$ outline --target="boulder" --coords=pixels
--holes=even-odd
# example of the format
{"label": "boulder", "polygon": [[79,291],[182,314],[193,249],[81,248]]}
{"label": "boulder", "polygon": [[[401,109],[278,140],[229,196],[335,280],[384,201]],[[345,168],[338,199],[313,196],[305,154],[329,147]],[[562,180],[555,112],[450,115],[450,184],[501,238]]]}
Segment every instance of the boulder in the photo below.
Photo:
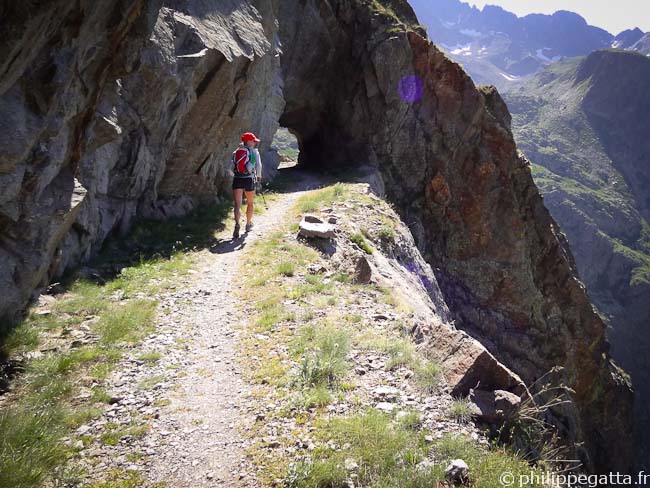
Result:
{"label": "boulder", "polygon": [[445,480],[456,486],[469,484],[469,468],[467,464],[461,459],[453,459],[450,463],[445,470]]}
{"label": "boulder", "polygon": [[358,284],[367,284],[371,283],[373,275],[372,269],[366,257],[362,255],[357,259],[354,271],[353,281]]}
{"label": "boulder", "polygon": [[390,413],[396,408],[395,404],[387,402],[380,402],[376,404],[375,408],[381,411],[386,413]]}
{"label": "boulder", "polygon": [[302,217],[305,222],[314,223],[324,223],[324,221],[319,217],[315,215],[310,214],[306,214]]}
{"label": "boulder", "polygon": [[521,399],[519,396],[507,391],[501,390],[489,391],[477,389],[471,389],[467,399],[471,402],[472,414],[478,419],[488,423],[497,423],[501,421],[513,412],[521,403]]}
{"label": "boulder", "polygon": [[392,402],[396,401],[399,394],[399,390],[397,388],[389,386],[381,386],[376,388],[373,392],[374,397],[378,399],[383,401]]}
{"label": "boulder", "polygon": [[317,223],[308,221],[303,219],[300,223],[299,231],[299,235],[306,238],[314,238],[333,239],[335,235],[334,227],[329,224],[325,223]]}

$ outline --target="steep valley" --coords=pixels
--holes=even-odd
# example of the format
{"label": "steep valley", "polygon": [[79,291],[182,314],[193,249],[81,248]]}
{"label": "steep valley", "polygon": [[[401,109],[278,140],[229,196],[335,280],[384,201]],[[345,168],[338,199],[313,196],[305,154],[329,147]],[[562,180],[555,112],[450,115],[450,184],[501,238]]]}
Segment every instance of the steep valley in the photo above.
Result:
{"label": "steep valley", "polygon": [[613,357],[631,374],[636,388],[637,447],[645,464],[649,458],[645,440],[650,412],[648,405],[650,364],[648,360],[650,309],[650,141],[647,134],[650,123],[650,59],[640,54],[614,50],[596,51],[585,58],[573,58],[552,65],[524,85],[508,93],[505,98],[513,117],[513,127],[519,146],[534,163],[533,173],[547,206],[566,234],[574,254],[579,273],[596,305],[607,319]]}

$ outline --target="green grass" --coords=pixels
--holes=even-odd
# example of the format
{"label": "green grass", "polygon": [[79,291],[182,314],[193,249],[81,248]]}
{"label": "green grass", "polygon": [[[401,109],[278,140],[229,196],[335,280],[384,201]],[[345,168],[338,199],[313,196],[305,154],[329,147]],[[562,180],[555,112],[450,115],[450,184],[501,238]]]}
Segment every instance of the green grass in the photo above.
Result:
{"label": "green grass", "polygon": [[[178,278],[188,272],[193,262],[191,252],[211,246],[217,242],[215,232],[223,228],[223,222],[230,208],[228,203],[200,209],[188,217],[164,222],[144,221],[137,224],[128,237],[108,240],[99,256],[89,264],[100,276],[97,281],[76,277],[74,271],[64,278],[63,283],[67,290],[47,307],[48,314],[30,312],[24,321],[3,338],[0,356],[12,357],[39,347],[48,346],[46,332],[54,332],[54,336],[77,327],[83,322],[89,327],[89,336],[100,341],[96,344],[83,346],[68,352],[46,351],[43,356],[27,361],[23,373],[14,379],[15,398],[0,410],[0,487],[33,488],[48,483],[61,484],[64,476],[69,471],[64,465],[73,452],[61,443],[62,436],[74,437],[74,431],[79,425],[100,414],[102,405],[111,400],[102,387],[94,387],[88,401],[76,398],[78,379],[84,375],[100,380],[106,378],[122,355],[126,346],[131,347],[154,330],[157,302],[139,298],[141,294],[150,295],[174,285]],[[96,486],[140,486],[127,476]],[[140,355],[142,361],[152,362],[160,359],[160,352]],[[120,274],[111,274],[115,262],[123,263]],[[124,435],[139,435],[136,428],[130,428]]]}
{"label": "green grass", "polygon": [[[453,434],[446,434],[434,444],[434,450],[442,459],[447,460],[460,458],[465,461],[470,469],[470,481],[474,481],[475,488],[488,488],[504,486],[499,477],[505,472],[510,472],[516,480],[534,473],[538,475],[537,480],[541,479],[541,471],[533,467],[513,453],[506,449],[495,447],[489,449],[479,445],[469,437]],[[536,488],[543,488],[542,484],[534,479],[525,486]]]}
{"label": "green grass", "polygon": [[287,298],[294,299],[298,299],[317,294],[318,295],[331,295],[335,293],[335,290],[331,282],[326,283],[320,276],[312,275],[307,275],[305,279],[306,283],[301,283],[287,288],[285,295]]}
{"label": "green grass", "polygon": [[154,329],[154,325],[153,321],[157,306],[157,302],[146,300],[134,300],[123,305],[111,308],[101,319],[98,326],[98,330],[100,334],[101,341],[106,344],[113,344],[121,341],[133,344],[152,333]]}
{"label": "green grass", "polygon": [[371,0],[368,4],[374,11],[385,17],[391,22],[405,27],[406,25],[395,11],[390,0]]}
{"label": "green grass", "polygon": [[472,412],[469,400],[465,398],[459,398],[454,400],[450,408],[449,413],[450,417],[457,420],[461,422],[468,422],[472,417]]}
{"label": "green grass", "polygon": [[191,267],[191,262],[186,256],[186,251],[178,251],[167,257],[154,258],[149,260],[142,259],[138,265],[126,268],[113,280],[106,285],[105,292],[112,293],[120,290],[123,298],[133,298],[145,294],[149,295],[165,289],[175,286],[179,276],[185,275]]}
{"label": "green grass", "polygon": [[442,369],[439,364],[424,360],[415,369],[415,378],[418,385],[421,388],[426,392],[431,393],[437,389],[440,384],[442,377]]}
{"label": "green grass", "polygon": [[281,361],[277,358],[269,358],[264,363],[264,367],[257,370],[252,375],[255,382],[262,384],[270,384],[280,386],[284,386],[287,382],[287,373],[288,367]]}
{"label": "green grass", "polygon": [[304,409],[308,409],[316,407],[323,407],[331,403],[332,399],[333,399],[331,391],[325,386],[319,386],[302,391],[298,394],[297,398],[294,402],[300,407]]}
{"label": "green grass", "polygon": [[157,385],[165,380],[165,375],[155,375],[141,381],[138,385],[139,388],[145,390],[151,390]]}
{"label": "green grass", "polygon": [[345,317],[346,321],[347,321],[354,324],[359,323],[363,321],[363,316],[359,314],[354,313],[352,314],[347,314]]}
{"label": "green grass", "polygon": [[377,334],[376,332],[364,332],[357,335],[355,340],[356,345],[364,349],[381,351],[388,353],[389,357],[384,366],[386,370],[393,370],[401,366],[403,366],[413,370],[416,384],[424,391],[430,393],[436,390],[440,383],[442,378],[442,369],[438,364],[422,358],[416,351],[413,342],[407,338],[395,338]]}
{"label": "green grass", "polygon": [[365,252],[368,254],[372,254],[373,250],[366,240],[366,239],[362,233],[355,233],[350,235],[350,240],[361,248]]}
{"label": "green grass", "polygon": [[393,341],[389,341],[386,351],[389,355],[389,358],[385,365],[386,370],[392,370],[397,368],[400,366],[407,366],[415,369],[418,365],[418,361],[415,354],[415,349],[413,343],[407,339],[400,339]]}
{"label": "green grass", "polygon": [[[106,475],[104,480],[95,482],[89,485],[89,488],[139,488],[146,485],[140,473],[122,470],[112,470]],[[150,485],[152,488],[164,488],[168,485],[164,483],[157,483]]]}
{"label": "green grass", "polygon": [[137,359],[146,363],[155,363],[157,362],[161,359],[162,355],[159,351],[149,351],[151,352],[144,353],[137,356]]}
{"label": "green grass", "polygon": [[416,431],[420,429],[422,425],[422,416],[419,412],[415,411],[411,411],[403,415],[398,420],[400,427],[408,431]]}
{"label": "green grass", "polygon": [[305,246],[292,242],[286,242],[284,238],[284,232],[275,232],[263,240],[256,242],[247,252],[245,269],[252,270],[255,276],[267,274],[271,277],[275,276],[271,271],[276,271],[276,276],[280,273],[277,267],[282,261],[292,263],[294,267],[301,266],[313,261],[319,256],[317,251]]}
{"label": "green grass", "polygon": [[101,440],[104,445],[115,446],[123,439],[127,437],[136,438],[141,438],[150,430],[149,426],[145,424],[132,424],[126,427],[116,424],[106,424],[105,431],[101,436]]}
{"label": "green grass", "polygon": [[68,454],[65,448],[61,444],[59,440],[65,433],[65,414],[61,409],[54,407],[44,409],[31,407],[24,404],[0,413],[0,487],[24,488],[38,486],[55,467],[65,461]]}
{"label": "green grass", "polygon": [[328,284],[323,281],[323,278],[317,275],[307,275],[305,279],[306,279],[307,283],[313,287],[313,292],[320,293],[324,292],[332,286],[328,286]]}
{"label": "green grass", "polygon": [[94,378],[101,380],[106,379],[111,372],[113,371],[114,367],[114,362],[104,361],[96,364],[92,366],[89,370],[89,375]]}
{"label": "green grass", "polygon": [[345,200],[348,194],[348,191],[345,185],[341,183],[336,183],[325,188],[310,192],[299,199],[294,213],[307,213],[316,211],[324,207],[329,206],[336,201]]}
{"label": "green grass", "polygon": [[386,224],[382,224],[378,231],[378,238],[383,241],[387,243],[394,243],[396,238],[396,234],[394,225]]}
{"label": "green grass", "polygon": [[[450,460],[460,458],[466,461],[470,468],[470,480],[476,488],[491,488],[501,486],[499,476],[506,471],[512,472],[516,479],[521,475],[539,472],[511,453],[502,449],[483,447],[467,437],[447,434],[431,444],[424,441],[425,432],[417,432],[420,427],[417,413],[410,413],[397,422],[373,409],[349,416],[317,421],[315,434],[318,438],[334,442],[336,449],[330,449],[324,446],[318,447],[308,460],[294,463],[290,466],[284,480],[286,486],[292,488],[305,488],[318,487],[341,488],[347,487],[350,473],[346,467],[352,461],[357,467],[353,471],[357,476],[354,480],[355,486],[426,488],[437,485],[444,480],[444,469]],[[424,459],[435,460],[424,467],[419,465]],[[542,487],[533,482],[532,487]]]}
{"label": "green grass", "polygon": [[[350,446],[346,449],[332,450],[321,447],[314,451],[314,462],[310,464],[299,463],[289,472],[286,480],[288,486],[297,488],[310,487],[347,487],[348,472],[345,467],[346,459],[354,461],[358,466],[358,485],[363,486],[388,486],[388,482],[396,482],[416,473],[415,464],[424,458],[424,450],[408,431],[392,424],[388,417],[373,410],[349,417],[337,418],[318,424],[321,436],[330,439],[339,446]],[[399,462],[403,460],[409,464]]]}
{"label": "green grass", "polygon": [[347,482],[349,476],[345,461],[354,463],[357,467],[354,471],[357,476],[354,481],[356,486],[395,487],[423,487],[435,486],[435,482],[442,479],[444,467],[420,469],[416,466],[428,455],[428,448],[420,435],[413,434],[409,427],[392,422],[390,417],[372,410],[347,417],[337,418],[317,423],[317,435],[332,440],[339,447],[335,450],[319,447],[314,451],[311,462],[298,462],[290,468],[285,480],[286,485],[293,488],[320,487],[342,488],[349,486]]}
{"label": "green grass", "polygon": [[108,404],[111,400],[112,397],[108,394],[104,388],[100,387],[94,387],[92,390],[92,399],[93,403],[101,403]]}
{"label": "green grass", "polygon": [[142,220],[137,223],[126,239],[120,238],[112,239],[106,243],[98,259],[101,262],[114,262],[116,255],[127,258],[132,265],[162,258],[170,258],[181,251],[185,253],[207,248],[217,243],[216,232],[224,229],[226,220],[231,214],[232,202],[228,199],[220,203],[200,207],[186,217],[174,218],[163,221],[153,220]]}
{"label": "green grass", "polygon": [[283,261],[278,265],[277,270],[278,273],[289,277],[293,276],[295,272],[295,267],[294,263],[286,261]]}
{"label": "green grass", "polygon": [[282,304],[276,304],[264,310],[257,318],[255,324],[255,330],[259,332],[271,331],[278,323],[289,320],[295,319],[294,315],[287,310]]}
{"label": "green grass", "polygon": [[332,277],[333,280],[338,282],[341,283],[351,283],[352,279],[350,275],[348,273],[342,272],[336,272]]}
{"label": "green grass", "polygon": [[[24,372],[16,381],[20,395],[12,404],[5,406],[0,415],[0,486],[31,487],[40,486],[44,480],[51,479],[55,468],[65,463],[73,452],[61,445],[60,438],[71,433],[80,425],[101,414],[101,409],[75,400],[75,378],[84,371],[97,378],[104,378],[112,368],[112,364],[123,354],[111,344],[120,341],[133,343],[151,330],[156,303],[148,301],[128,301],[121,305],[115,305],[106,301],[102,304],[91,285],[84,283],[72,288],[72,297],[59,303],[55,313],[66,313],[59,310],[75,311],[70,302],[76,304],[77,310],[98,312],[102,314],[99,321],[91,325],[91,330],[101,338],[100,344],[78,348],[65,353],[51,352],[27,362]],[[32,330],[27,338],[10,344],[14,353],[33,343],[42,321],[25,323],[16,330]],[[101,390],[95,390],[90,402],[108,402],[108,396]],[[59,476],[67,470],[58,470],[55,476]],[[69,319],[62,319],[65,324]]]}
{"label": "green grass", "polygon": [[[636,264],[631,273],[629,283],[630,286],[636,286],[644,284],[650,284],[650,256],[644,252],[633,249],[625,245],[619,239],[610,239],[615,253],[623,256]],[[604,235],[601,231],[600,235]]]}
{"label": "green grass", "polygon": [[313,387],[330,387],[336,385],[348,370],[349,366],[346,358],[349,348],[349,332],[332,327],[319,327],[312,329],[312,334],[309,343],[309,347],[304,350],[303,356],[299,369],[297,381],[304,386]]}
{"label": "green grass", "polygon": [[73,367],[77,365],[75,359],[69,354],[64,355],[48,355],[41,359],[39,358],[28,363],[26,370],[28,377],[34,386],[38,388],[43,386],[59,376],[69,373]]}
{"label": "green grass", "polygon": [[0,358],[5,357],[9,357],[13,355],[30,351],[36,348],[39,343],[39,334],[38,329],[27,322],[24,322],[12,330],[4,340],[4,342],[0,348]]}
{"label": "green grass", "polygon": [[81,279],[73,282],[69,289],[69,295],[63,299],[59,299],[54,306],[55,311],[61,314],[70,314],[76,317],[85,317],[91,315],[96,315],[104,311],[109,305],[109,303],[106,291],[103,287],[85,279]]}

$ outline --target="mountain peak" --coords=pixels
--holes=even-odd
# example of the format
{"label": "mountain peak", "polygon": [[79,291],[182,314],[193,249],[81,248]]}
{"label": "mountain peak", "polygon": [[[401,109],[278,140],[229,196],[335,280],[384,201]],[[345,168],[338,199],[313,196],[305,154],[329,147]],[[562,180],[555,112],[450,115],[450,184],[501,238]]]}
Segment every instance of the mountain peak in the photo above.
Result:
{"label": "mountain peak", "polygon": [[580,15],[574,12],[565,10],[558,10],[552,14],[552,17],[556,19],[575,21],[580,23],[582,25],[588,25],[586,19]]}
{"label": "mountain peak", "polygon": [[618,49],[602,49],[590,53],[580,64],[577,70],[576,77],[576,82],[580,82],[591,77],[594,83],[600,82],[611,83],[615,86],[617,81],[622,79],[621,73],[625,73],[625,79],[630,78],[630,72],[639,70],[646,71],[650,71],[650,59],[643,55],[637,52]]}
{"label": "mountain peak", "polygon": [[623,31],[616,36],[611,46],[615,48],[625,49],[629,48],[641,39],[644,35],[643,31],[637,27],[633,29],[628,29]]}
{"label": "mountain peak", "polygon": [[643,31],[638,27],[634,27],[633,29],[629,29],[622,31],[619,35],[619,36],[628,33],[632,34],[640,36],[639,37],[639,38],[644,35],[644,31]]}

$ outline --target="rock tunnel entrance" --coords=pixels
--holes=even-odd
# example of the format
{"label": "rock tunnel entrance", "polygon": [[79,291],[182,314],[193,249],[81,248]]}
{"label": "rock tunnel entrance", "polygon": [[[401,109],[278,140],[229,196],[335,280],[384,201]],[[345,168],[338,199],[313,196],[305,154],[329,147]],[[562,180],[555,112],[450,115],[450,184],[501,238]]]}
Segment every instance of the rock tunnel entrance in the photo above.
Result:
{"label": "rock tunnel entrance", "polygon": [[275,134],[271,144],[271,151],[277,153],[278,157],[278,164],[277,169],[279,174],[281,175],[283,170],[297,166],[300,154],[298,138],[285,127],[280,127]]}

